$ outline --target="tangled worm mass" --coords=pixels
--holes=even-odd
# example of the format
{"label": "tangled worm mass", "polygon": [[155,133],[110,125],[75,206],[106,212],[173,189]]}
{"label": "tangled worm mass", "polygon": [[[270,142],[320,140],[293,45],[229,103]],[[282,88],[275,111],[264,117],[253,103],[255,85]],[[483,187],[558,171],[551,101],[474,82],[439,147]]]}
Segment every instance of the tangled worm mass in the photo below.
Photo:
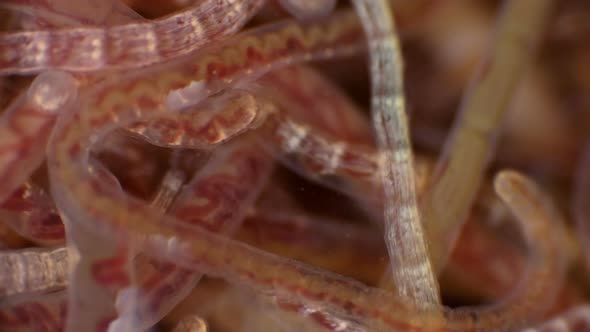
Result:
{"label": "tangled worm mass", "polygon": [[590,199],[589,80],[588,46],[590,5],[582,0],[349,0],[76,0],[0,0],[0,212],[0,331],[97,331],[229,331],[590,331]]}

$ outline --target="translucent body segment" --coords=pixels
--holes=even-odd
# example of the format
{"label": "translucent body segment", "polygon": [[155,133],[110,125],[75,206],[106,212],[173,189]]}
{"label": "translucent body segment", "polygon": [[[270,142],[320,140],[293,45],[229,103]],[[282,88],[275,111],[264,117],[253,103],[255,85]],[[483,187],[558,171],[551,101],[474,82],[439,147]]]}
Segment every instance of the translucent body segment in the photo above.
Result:
{"label": "translucent body segment", "polygon": [[[212,161],[197,174],[180,194],[172,208],[174,215],[189,224],[193,224],[216,231],[233,231],[241,222],[245,216],[247,210],[259,196],[262,189],[268,180],[268,176],[272,168],[272,163],[266,155],[258,149],[253,140],[245,138],[243,143],[235,143],[223,150],[217,152],[216,160]],[[207,205],[204,201],[210,201]]]}
{"label": "translucent body segment", "polygon": [[[499,294],[506,294],[517,284],[520,277],[526,270],[528,256],[522,249],[520,243],[516,243],[512,240],[497,234],[493,234],[494,230],[473,219],[469,219],[463,228],[455,249],[448,262],[442,275],[443,285],[446,289],[453,289],[453,293],[459,296],[476,296],[486,299],[496,299]],[[560,312],[564,309],[584,301],[578,286],[571,282],[565,282],[555,302],[553,302],[549,312]]]}
{"label": "translucent body segment", "polygon": [[[104,235],[90,232],[76,224],[68,223],[66,219],[70,249],[70,255],[66,251],[63,258],[70,263],[73,269],[70,279],[66,279],[63,287],[68,286],[70,309],[67,322],[68,329],[80,329],[102,331],[114,323],[113,331],[123,328],[127,332],[131,327],[115,319],[118,311],[122,311],[121,304],[132,288],[126,287],[132,282],[133,276],[130,272],[130,260],[135,252],[125,245],[116,244],[104,245],[109,242]],[[98,178],[109,187],[122,192],[121,186],[111,173],[103,167],[95,163],[89,166],[89,172]],[[164,202],[158,200],[151,203],[164,211],[167,207]]]}
{"label": "translucent body segment", "polygon": [[5,223],[22,236],[37,243],[45,245],[56,245],[63,244],[65,240],[65,230],[60,218],[57,210],[54,205],[50,196],[39,186],[29,180],[14,191],[6,201],[0,205],[0,216]]}
{"label": "translucent body segment", "polygon": [[[9,198],[4,203],[0,204],[0,218],[9,226],[22,237],[42,246],[52,246],[63,245],[65,241],[65,228],[58,211],[47,191],[32,180],[28,179],[25,183],[15,190]],[[97,162],[93,160],[91,164],[91,172],[95,175],[111,185],[120,189],[121,187],[117,179],[105,168]]]}
{"label": "translucent body segment", "polygon": [[89,163],[89,172],[93,174],[96,178],[100,178],[105,184],[122,192],[123,190],[121,184],[116,176],[104,165],[99,161],[92,157]]}
{"label": "translucent body segment", "polygon": [[[139,271],[134,269],[138,249],[131,243],[113,243],[105,245],[111,239],[105,234],[89,232],[84,226],[77,223],[68,222],[68,234],[70,245],[75,249],[76,255],[72,258],[76,263],[69,290],[71,303],[75,303],[76,307],[68,312],[68,328],[75,330],[82,329],[93,331],[103,331],[108,327],[109,331],[114,332],[119,331],[123,332],[140,330],[142,324],[128,317],[128,313],[134,313],[139,306],[139,289],[142,276]],[[170,208],[174,197],[180,190],[184,180],[172,171],[163,179],[162,184],[150,203],[161,216]],[[112,190],[122,193],[123,191],[118,181],[106,168],[96,164],[90,164],[88,171],[95,177],[101,179],[101,183]],[[70,215],[65,214],[67,220],[72,220]]]}
{"label": "translucent body segment", "polygon": [[66,331],[105,331],[110,324],[117,318],[117,310],[116,306],[117,294],[131,285],[132,279],[130,272],[130,260],[132,256],[130,246],[114,241],[104,234],[86,229],[78,221],[72,222],[77,216],[60,209],[66,227],[71,259],[73,267],[69,277],[68,294],[68,309],[66,325]]}
{"label": "translucent body segment", "polygon": [[160,115],[147,121],[139,121],[127,129],[141,136],[149,142],[156,145],[168,147],[178,147],[208,150],[235,137],[256,126],[263,120],[267,112],[262,103],[257,102],[252,94],[244,91],[229,91],[223,95],[205,103],[180,112],[172,112]]}
{"label": "translucent body segment", "polygon": [[26,249],[11,251],[3,251],[0,255],[0,266],[2,267],[0,293],[4,300],[13,296],[19,296],[23,297],[52,291],[64,288],[67,283],[67,278],[69,266],[69,261],[67,255],[67,250],[64,246],[56,249]]}
{"label": "translucent body segment", "polygon": [[[304,68],[293,67],[265,75],[260,81],[260,91],[278,107],[278,111],[270,114],[262,127],[264,135],[262,143],[288,167],[309,179],[345,192],[365,204],[373,215],[382,210],[383,199],[377,194],[381,185],[378,177],[380,156],[371,145],[371,135],[368,131],[368,124],[365,118],[359,116],[361,111],[330,83]],[[423,158],[417,158],[415,168],[418,192],[422,192],[427,181],[427,176],[430,172],[431,163]],[[381,220],[383,216],[377,215],[376,219]]]}
{"label": "translucent body segment", "polygon": [[6,50],[0,54],[0,74],[21,74],[34,73],[49,69],[59,69],[74,72],[81,72],[117,68],[138,68],[172,59],[196,50],[209,42],[220,39],[235,32],[244,25],[251,16],[264,4],[265,0],[249,0],[245,2],[238,2],[231,0],[205,0],[182,12],[149,22],[120,25],[105,28],[97,27],[76,27],[50,31],[30,31],[0,34],[0,49]]}
{"label": "translucent body segment", "polygon": [[296,17],[300,19],[309,19],[309,18],[325,16],[331,12],[334,8],[336,4],[337,0],[279,0],[279,3],[291,14]]}
{"label": "translucent body segment", "polygon": [[[96,99],[98,112],[112,116],[126,108],[168,108],[168,100],[169,96],[198,82],[205,89],[202,98],[223,90],[229,85],[254,79],[264,72],[296,62],[335,56],[341,54],[346,55],[356,51],[360,45],[362,33],[353,15],[349,12],[323,21],[304,26],[294,22],[283,22],[242,34],[219,47],[203,50],[190,59],[173,67],[163,66],[147,73],[138,72],[133,79],[121,81],[120,79],[109,82]],[[202,101],[199,99],[185,105],[187,107]]]}
{"label": "translucent body segment", "polygon": [[[135,286],[124,289],[118,296],[122,299],[118,300],[116,309],[118,316],[111,324],[109,328],[116,331],[121,330],[123,331],[131,329],[136,330],[146,330],[162,317],[155,317],[146,315],[142,310],[152,310],[151,304],[147,303],[141,287],[145,287],[144,282],[145,279],[156,279],[160,278],[159,283],[171,287],[176,284],[168,280],[164,280],[165,272],[162,272],[162,267],[156,267],[151,270],[146,267],[149,263],[141,253],[134,257],[132,266]],[[158,212],[164,215],[170,208],[176,196],[178,195],[186,181],[186,175],[179,169],[172,169],[167,172],[150,203],[151,206],[156,208]],[[158,274],[164,274],[163,278]],[[186,280],[181,280],[180,284]]]}
{"label": "translucent body segment", "polygon": [[332,220],[319,216],[285,212],[280,209],[266,210],[256,209],[250,213],[237,233],[237,239],[261,249],[286,257],[295,258],[306,263],[345,275],[367,283],[375,283],[385,267],[383,260],[386,254],[384,243],[380,242],[381,234],[376,230],[370,230],[364,225],[347,224],[345,220]]}
{"label": "translucent body segment", "polygon": [[385,194],[384,199],[385,239],[388,249],[392,273],[398,294],[422,308],[437,308],[440,304],[439,287],[429,259],[429,254],[424,236],[416,199],[414,169],[403,90],[402,71],[402,60],[392,16],[388,2],[384,0],[357,0],[353,2],[359,15],[369,41],[370,59],[370,68],[372,87],[372,117],[377,136],[377,140],[381,156],[381,179]]}
{"label": "translucent body segment", "polygon": [[3,303],[0,307],[0,331],[20,332],[39,331],[64,331],[64,321],[67,304],[67,297],[64,291],[40,295],[37,295],[33,298],[27,297],[13,302]]}
{"label": "translucent body segment", "polygon": [[[322,182],[321,177],[337,176],[339,181],[346,181],[357,184],[357,188],[373,191],[371,199],[376,199],[374,192],[378,192],[377,188],[381,186],[379,182],[380,156],[372,146],[357,144],[350,144],[346,141],[332,138],[320,131],[314,130],[305,124],[296,121],[285,113],[291,113],[281,110],[270,114],[263,128],[268,137],[273,138],[265,143],[273,152],[286,157],[283,161],[303,175],[311,179],[318,179]],[[430,167],[430,162],[425,158],[417,158],[415,168],[419,191],[424,190]]]}
{"label": "translucent body segment", "polygon": [[0,120],[0,184],[0,202],[5,201],[14,190],[18,188],[42,162],[45,146],[58,113],[72,105],[77,98],[77,82],[68,74],[61,72],[47,72],[40,75],[34,80],[26,93],[15,101],[5,112]]}
{"label": "translucent body segment", "polygon": [[282,109],[288,112],[289,116],[299,122],[304,122],[308,125],[321,131],[332,137],[351,143],[371,143],[373,138],[368,119],[364,117],[363,110],[359,107],[337,86],[318,72],[307,66],[299,65],[273,71],[263,76],[257,81],[259,90],[266,97]]}
{"label": "translucent body segment", "polygon": [[[560,249],[564,240],[564,221],[551,199],[532,181],[519,173],[512,171],[502,171],[494,178],[494,185],[496,192],[521,223],[527,244],[530,249],[527,270],[523,279],[519,282],[519,286],[509,295],[506,303],[505,313],[500,315],[492,308],[488,313],[493,313],[498,324],[511,322],[517,327],[522,327],[539,318],[555,298],[565,276],[567,257]],[[547,243],[542,244],[535,242],[551,234],[551,240]],[[467,314],[459,311],[460,315]]]}
{"label": "translucent body segment", "polygon": [[378,182],[374,175],[378,173],[378,159],[373,148],[368,147],[372,139],[367,119],[361,115],[362,111],[333,84],[307,67],[296,66],[270,73],[261,78],[258,90],[278,107],[278,112],[271,113],[262,127],[264,133],[261,142],[288,167],[309,179],[345,192],[365,202],[382,201],[373,192]]}
{"label": "translucent body segment", "polygon": [[308,126],[294,121],[284,111],[280,110],[269,115],[262,129],[261,143],[286,166],[305,177],[322,184],[339,190],[373,207],[382,201],[376,193],[379,186],[379,159],[373,148],[360,145],[350,145],[343,141],[330,139]]}
{"label": "translucent body segment", "polygon": [[166,173],[155,195],[150,204],[160,210],[165,211],[172,205],[172,203],[180,191],[186,180],[184,173],[178,170],[172,170]]}
{"label": "translucent body segment", "polygon": [[543,32],[545,23],[554,2],[550,0],[508,1],[504,9],[504,13],[498,24],[496,41],[492,47],[491,51],[471,85],[464,100],[459,118],[439,160],[430,189],[422,201],[424,222],[426,226],[434,264],[437,270],[442,269],[469,210],[472,202],[481,182],[497,132],[520,77],[529,63],[533,61],[533,49]]}
{"label": "translucent body segment", "polygon": [[[247,211],[258,197],[272,170],[272,160],[256,147],[251,139],[244,140],[216,150],[210,162],[194,176],[190,182],[186,184],[170,208],[170,212],[185,224],[200,226],[217,233],[226,234],[233,234],[244,219]],[[141,273],[140,292],[136,300],[138,305],[126,313],[127,319],[135,321],[133,325],[144,329],[153,325],[166,314],[191,291],[202,276],[202,274],[180,268],[172,264],[155,269],[150,273]],[[153,261],[154,266],[162,265]]]}
{"label": "translucent body segment", "polygon": [[[131,135],[125,130],[119,129],[106,137],[102,140],[93,146],[92,155],[102,162],[107,169],[112,171],[111,176],[116,175],[121,184],[112,184],[116,186],[124,186],[125,190],[137,197],[141,197],[151,201],[155,190],[160,184],[161,178],[161,174],[168,166],[165,162],[167,156],[163,154],[161,149],[147,144],[137,139]],[[103,176],[104,181],[108,180],[109,176]]]}
{"label": "translucent body segment", "polygon": [[[60,210],[62,220],[66,227],[70,261],[72,265],[68,281],[68,312],[66,322],[66,331],[105,331],[116,321],[118,311],[128,292],[132,289],[134,278],[131,267],[132,259],[137,253],[133,243],[113,241],[107,234],[91,231],[76,221],[77,216]],[[119,193],[124,192],[117,178],[104,166],[92,158],[87,159],[87,171],[109,189]],[[111,331],[132,331],[131,327],[125,326],[121,330],[115,325]]]}

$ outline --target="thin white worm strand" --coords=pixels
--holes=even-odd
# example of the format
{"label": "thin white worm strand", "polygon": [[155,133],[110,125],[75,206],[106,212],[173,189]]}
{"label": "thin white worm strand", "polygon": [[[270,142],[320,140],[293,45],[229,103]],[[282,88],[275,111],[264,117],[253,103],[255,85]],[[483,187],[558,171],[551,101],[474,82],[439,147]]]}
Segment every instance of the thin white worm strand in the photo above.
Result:
{"label": "thin white worm strand", "polygon": [[415,178],[403,89],[402,72],[402,60],[394,24],[389,5],[386,0],[353,0],[369,41],[372,88],[372,116],[382,154],[381,176],[385,193],[385,235],[393,277],[398,293],[416,305],[423,308],[435,308],[440,306],[439,286],[431,265],[420,219],[415,190]]}

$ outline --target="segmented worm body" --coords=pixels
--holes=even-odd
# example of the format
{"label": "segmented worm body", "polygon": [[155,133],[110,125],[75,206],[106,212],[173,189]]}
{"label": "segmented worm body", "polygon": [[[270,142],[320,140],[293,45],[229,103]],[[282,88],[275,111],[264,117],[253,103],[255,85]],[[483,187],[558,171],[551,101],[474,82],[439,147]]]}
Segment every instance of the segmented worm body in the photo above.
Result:
{"label": "segmented worm body", "polygon": [[0,34],[0,48],[5,49],[0,58],[0,74],[17,74],[37,73],[44,70],[55,69],[78,72],[83,72],[115,68],[119,69],[143,67],[175,58],[198,49],[210,41],[218,40],[239,30],[256,11],[264,4],[264,0],[235,1],[231,0],[209,0],[200,2],[194,8],[150,22],[131,23],[104,28],[99,26],[95,27],[77,27],[45,31],[29,31]]}
{"label": "segmented worm body", "polygon": [[41,293],[64,288],[66,284],[69,259],[67,256],[67,249],[63,247],[56,248],[58,249],[47,250],[27,249],[10,252],[3,252],[0,258],[2,261],[2,287],[0,291],[3,297],[7,297],[17,295],[22,297],[39,292]]}
{"label": "segmented worm body", "polygon": [[57,245],[62,244],[65,238],[65,230],[60,218],[59,214],[47,192],[34,182],[29,180],[12,193],[10,197],[0,206],[0,217],[22,236],[34,242],[46,245]]}

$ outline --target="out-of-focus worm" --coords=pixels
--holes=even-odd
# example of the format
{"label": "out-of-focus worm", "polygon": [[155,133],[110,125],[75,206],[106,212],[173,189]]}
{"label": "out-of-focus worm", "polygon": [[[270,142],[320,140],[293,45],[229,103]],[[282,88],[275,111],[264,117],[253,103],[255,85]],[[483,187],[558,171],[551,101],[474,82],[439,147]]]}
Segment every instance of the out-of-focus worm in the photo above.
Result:
{"label": "out-of-focus worm", "polygon": [[461,112],[449,139],[439,160],[427,192],[421,200],[424,222],[427,232],[434,266],[438,271],[443,268],[471,206],[473,200],[483,178],[484,173],[497,132],[512,96],[526,66],[533,58],[534,54],[533,50],[543,33],[545,24],[554,2],[550,0],[506,1],[503,15],[498,24],[497,39],[484,63],[475,77],[464,99]]}

